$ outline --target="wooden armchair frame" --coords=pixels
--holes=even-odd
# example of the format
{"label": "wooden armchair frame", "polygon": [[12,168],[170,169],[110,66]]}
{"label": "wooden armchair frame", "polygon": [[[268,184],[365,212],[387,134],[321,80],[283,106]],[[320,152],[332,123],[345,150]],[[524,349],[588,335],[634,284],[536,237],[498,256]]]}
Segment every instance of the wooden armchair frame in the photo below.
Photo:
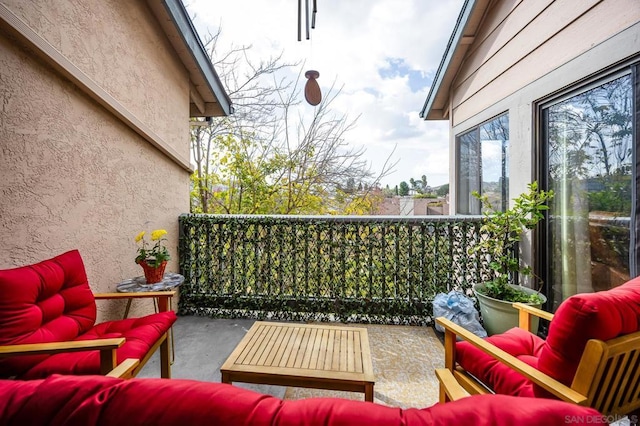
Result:
{"label": "wooden armchair frame", "polygon": [[[53,354],[94,350],[100,350],[100,374],[128,378],[136,376],[155,351],[160,347],[161,368],[161,377],[170,379],[170,366],[168,332],[166,332],[150,349],[142,360],[128,359],[117,365],[116,350],[125,343],[125,338],[100,339],[60,342],[39,343],[35,344],[7,345],[0,346],[0,358],[26,355]],[[162,291],[160,292],[130,293],[112,293],[94,294],[94,300],[145,298],[155,298],[158,302],[158,311],[163,312],[168,310],[170,305],[170,299],[175,295],[176,291]]]}
{"label": "wooden armchair frame", "polygon": [[[445,328],[445,368],[451,372],[457,382],[470,394],[493,393],[486,386],[456,363],[456,338],[459,337],[518,372],[561,400],[594,408],[606,415],[625,415],[640,409],[640,331],[606,341],[594,339],[589,340],[583,353],[571,386],[567,386],[550,377],[445,318],[441,317],[435,321]],[[553,314],[519,303],[512,304],[519,310],[519,327],[530,330],[532,315],[552,321]],[[451,398],[440,381],[440,401],[445,402]]]}
{"label": "wooden armchair frame", "polygon": [[111,377],[128,379],[134,377],[133,373],[135,369],[139,366],[140,362],[138,359],[128,358],[121,363],[112,370],[105,375]]}
{"label": "wooden armchair frame", "polygon": [[[169,310],[172,297],[176,294],[176,290],[170,290],[166,291],[129,293],[98,293],[93,295],[96,300],[127,300],[151,298],[157,300],[158,312],[165,312]],[[139,364],[134,369],[131,376],[136,376],[153,354],[160,346],[160,356],[161,378],[171,378],[170,368],[171,364],[170,358],[169,337],[169,330],[152,346],[143,359],[139,360]],[[115,368],[115,364],[111,369]]]}
{"label": "wooden armchair frame", "polygon": [[440,388],[440,402],[455,401],[470,396],[470,394],[463,388],[460,385],[456,380],[451,371],[445,368],[435,369],[435,373],[438,379]]}

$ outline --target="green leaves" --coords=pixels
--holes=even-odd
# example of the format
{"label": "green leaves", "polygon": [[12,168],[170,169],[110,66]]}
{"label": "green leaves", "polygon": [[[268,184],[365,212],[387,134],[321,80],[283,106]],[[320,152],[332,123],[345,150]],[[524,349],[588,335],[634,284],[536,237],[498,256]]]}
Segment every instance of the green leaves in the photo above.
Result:
{"label": "green leaves", "polygon": [[[211,153],[212,159],[207,171],[196,170],[191,178],[193,184],[191,193],[192,213],[237,214],[368,214],[382,198],[371,191],[358,191],[348,194],[341,190],[332,171],[326,169],[331,161],[315,158],[316,146],[303,146],[291,153],[276,144],[266,146],[250,138],[239,139],[232,135],[215,138],[215,152]],[[318,154],[328,155],[319,151]]]}
{"label": "green leaves", "polygon": [[508,284],[500,280],[496,280],[492,281],[486,282],[484,288],[480,287],[476,290],[487,296],[495,299],[504,300],[512,302],[516,302],[536,304],[542,303],[542,300],[538,294],[529,294],[507,285]]}
{"label": "green leaves", "polygon": [[139,245],[135,262],[138,263],[142,261],[145,261],[152,266],[157,267],[164,261],[170,260],[170,255],[168,249],[162,244],[167,239],[163,237],[167,234],[167,231],[163,229],[158,229],[151,232],[151,241],[155,241],[154,245],[149,250],[147,247],[147,242],[145,238],[146,232],[144,231],[140,232],[135,238],[135,240]]}
{"label": "green leaves", "polygon": [[516,252],[517,245],[521,240],[524,229],[531,230],[544,218],[544,212],[548,209],[547,202],[553,198],[553,191],[543,191],[539,189],[538,183],[534,181],[528,185],[528,191],[522,194],[513,200],[513,206],[505,211],[495,211],[491,205],[486,195],[481,195],[475,190],[472,194],[482,203],[484,218],[481,232],[486,233],[486,238],[476,245],[470,248],[470,253],[487,256],[489,260],[489,266],[493,271],[493,279],[487,286],[487,295],[498,299],[515,301],[525,296],[515,295],[512,288],[508,286],[510,275],[520,274],[524,276],[532,276],[532,269],[527,266],[521,266],[519,257]]}
{"label": "green leaves", "polygon": [[276,216],[196,215],[181,215],[180,220],[180,270],[186,281],[181,287],[180,312],[225,317],[243,317],[297,320],[327,320],[414,324],[428,324],[431,320],[431,302],[437,293],[449,291],[455,285],[463,291],[469,290],[476,276],[488,274],[487,265],[476,262],[467,254],[466,247],[476,244],[481,224],[479,219],[459,218],[407,218],[392,220],[381,218]]}

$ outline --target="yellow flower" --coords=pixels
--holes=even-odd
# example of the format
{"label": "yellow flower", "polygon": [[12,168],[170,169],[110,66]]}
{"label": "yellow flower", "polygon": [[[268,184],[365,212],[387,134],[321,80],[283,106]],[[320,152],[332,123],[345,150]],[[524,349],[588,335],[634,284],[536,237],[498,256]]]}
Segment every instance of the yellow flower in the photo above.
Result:
{"label": "yellow flower", "polygon": [[167,240],[163,236],[167,235],[167,231],[163,229],[158,229],[151,232],[151,238],[155,243],[150,247],[145,237],[146,235],[145,230],[136,235],[135,240],[139,244],[135,261],[137,263],[144,261],[157,267],[164,261],[170,260],[170,254],[167,248],[162,242]]}
{"label": "yellow flower", "polygon": [[156,241],[160,239],[165,235],[167,234],[167,231],[163,229],[160,229],[152,231],[151,236],[151,240]]}

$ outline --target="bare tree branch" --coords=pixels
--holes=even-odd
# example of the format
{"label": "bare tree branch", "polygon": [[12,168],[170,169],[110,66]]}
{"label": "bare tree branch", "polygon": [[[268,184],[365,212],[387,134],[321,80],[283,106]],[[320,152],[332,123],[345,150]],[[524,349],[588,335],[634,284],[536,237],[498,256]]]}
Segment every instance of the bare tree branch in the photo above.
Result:
{"label": "bare tree branch", "polygon": [[[214,34],[210,34],[205,45],[215,67],[234,104],[235,113],[231,117],[213,118],[209,125],[193,126],[192,131],[192,156],[196,166],[193,181],[192,210],[207,212],[248,213],[278,213],[282,214],[344,212],[349,204],[367,199],[383,177],[388,175],[396,165],[388,157],[381,170],[376,174],[366,160],[364,148],[354,148],[347,143],[345,135],[356,126],[358,118],[351,119],[332,110],[332,105],[342,89],[335,89],[335,81],[310,116],[301,110],[302,66],[298,63],[288,63],[283,60],[283,54],[254,62],[251,56],[251,46],[232,47],[221,53],[218,45],[221,29]],[[343,192],[348,182],[357,182],[363,191]],[[296,79],[290,79],[284,75],[298,68]]]}

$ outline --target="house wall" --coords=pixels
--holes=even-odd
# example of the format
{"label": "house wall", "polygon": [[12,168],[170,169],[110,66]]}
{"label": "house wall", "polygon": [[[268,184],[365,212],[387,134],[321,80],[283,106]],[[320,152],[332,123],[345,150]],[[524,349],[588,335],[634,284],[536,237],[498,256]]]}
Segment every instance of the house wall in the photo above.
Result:
{"label": "house wall", "polygon": [[[640,2],[633,0],[582,0],[577,2],[569,0],[497,0],[489,11],[454,82],[448,107],[451,127],[450,152],[450,182],[456,183],[455,136],[508,110],[510,135],[509,160],[510,199],[525,191],[527,184],[536,178],[536,106],[543,99],[616,64],[640,54]],[[530,235],[526,235],[520,245],[525,262],[530,263],[533,256]],[[450,186],[450,214],[456,214],[456,184]]]}
{"label": "house wall", "polygon": [[499,2],[489,10],[453,86],[454,125],[469,118],[476,113],[529,84],[598,44],[637,22],[640,18],[640,6],[636,0],[582,0],[578,2],[567,0],[507,0]]}
{"label": "house wall", "polygon": [[[136,245],[133,239],[139,231],[163,228],[169,232],[168,246],[172,255],[168,270],[177,272],[178,215],[189,211],[189,172],[161,152],[122,121],[84,93],[6,31],[0,31],[0,239],[0,268],[14,267],[43,260],[77,247],[84,260],[90,284],[94,292],[113,292],[118,281],[143,273],[135,263]],[[138,119],[148,126],[180,155],[189,159],[189,76],[144,2],[97,1],[79,2],[4,0],[3,4]],[[122,302],[99,302],[100,319],[122,316]],[[132,307],[133,316],[152,309],[149,303],[135,302]]]}
{"label": "house wall", "polygon": [[396,197],[388,198],[384,197],[382,201],[377,207],[375,215],[400,215],[400,197]]}
{"label": "house wall", "polygon": [[[534,179],[534,102],[640,52],[640,3],[636,0],[584,0],[577,2],[569,0],[498,0],[488,11],[465,60],[454,82],[449,106],[451,129],[450,150],[450,181],[455,183],[455,136],[503,112],[509,111],[510,140],[509,157],[510,167],[510,198],[526,190],[527,183]],[[456,212],[456,187],[451,185],[451,214]]]}
{"label": "house wall", "polygon": [[[441,215],[448,214],[449,209],[447,199],[431,199],[395,196],[390,198],[384,198],[373,215],[398,215],[409,216],[432,215]],[[441,205],[434,205],[439,203]]]}

